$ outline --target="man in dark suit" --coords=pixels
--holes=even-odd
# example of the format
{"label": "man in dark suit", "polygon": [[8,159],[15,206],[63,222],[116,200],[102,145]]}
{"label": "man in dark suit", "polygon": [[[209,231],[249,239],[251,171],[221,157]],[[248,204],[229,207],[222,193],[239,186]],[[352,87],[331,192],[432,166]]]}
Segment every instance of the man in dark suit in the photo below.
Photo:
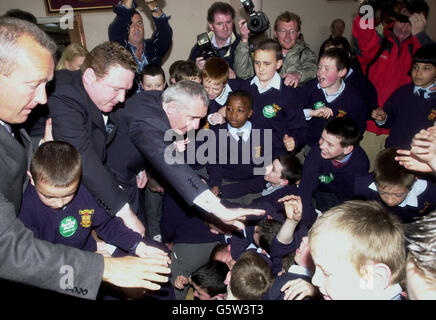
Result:
{"label": "man in dark suit", "polygon": [[[144,157],[181,196],[190,205],[196,205],[208,213],[212,213],[224,222],[240,228],[244,227],[242,221],[246,215],[254,214],[258,215],[263,213],[263,210],[234,208],[232,209],[226,208],[188,164],[183,161],[183,155],[179,154],[178,161],[174,149],[173,139],[180,140],[186,133],[199,127],[200,119],[206,116],[209,102],[208,95],[202,86],[192,81],[182,80],[166,89],[163,93],[157,92],[145,92],[135,95],[128,99],[124,108],[118,110],[115,114],[117,120],[120,124],[120,133],[111,149],[114,154],[121,154],[125,157],[118,157],[118,161],[114,158],[113,165],[119,168],[117,172],[127,175],[129,169],[136,173],[144,164]],[[128,165],[132,168],[122,168]]]}
{"label": "man in dark suit", "polygon": [[[83,298],[95,299],[100,285],[103,280],[119,286],[142,287],[155,290],[160,287],[152,282],[165,282],[168,278],[157,273],[169,273],[168,258],[152,258],[146,259],[134,257],[113,258],[64,246],[51,244],[34,238],[32,232],[23,225],[17,217],[20,208],[22,193],[27,183],[26,173],[32,152],[32,144],[25,130],[16,128],[25,122],[32,109],[47,102],[45,86],[53,77],[54,64],[53,57],[57,45],[35,25],[22,20],[9,18],[0,18],[0,184],[0,255],[2,259],[0,267],[0,278]],[[1,288],[11,296],[11,288],[2,280]],[[20,299],[27,294],[27,289],[20,293]]]}
{"label": "man in dark suit", "polygon": [[72,72],[65,70],[56,73],[55,77],[56,81],[55,90],[48,100],[49,109],[52,122],[54,139],[69,142],[79,151],[82,159],[83,173],[83,182],[100,205],[107,211],[110,216],[118,216],[123,219],[126,225],[135,231],[144,234],[144,227],[128,204],[128,194],[119,187],[119,183],[113,173],[106,164],[106,149],[113,139],[116,132],[116,124],[112,118],[111,111],[119,103],[124,102],[126,93],[132,86],[136,69],[136,63],[128,50],[116,43],[110,42],[104,42],[93,49],[82,64],[81,71]]}

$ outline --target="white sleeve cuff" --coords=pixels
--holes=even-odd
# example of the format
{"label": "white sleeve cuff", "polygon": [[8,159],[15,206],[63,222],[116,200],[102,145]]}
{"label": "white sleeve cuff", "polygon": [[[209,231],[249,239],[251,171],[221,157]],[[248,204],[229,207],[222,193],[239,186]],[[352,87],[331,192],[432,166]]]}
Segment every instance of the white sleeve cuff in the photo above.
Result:
{"label": "white sleeve cuff", "polygon": [[193,203],[209,213],[217,212],[219,209],[223,209],[223,205],[220,203],[220,199],[213,194],[210,190],[205,190],[193,200]]}

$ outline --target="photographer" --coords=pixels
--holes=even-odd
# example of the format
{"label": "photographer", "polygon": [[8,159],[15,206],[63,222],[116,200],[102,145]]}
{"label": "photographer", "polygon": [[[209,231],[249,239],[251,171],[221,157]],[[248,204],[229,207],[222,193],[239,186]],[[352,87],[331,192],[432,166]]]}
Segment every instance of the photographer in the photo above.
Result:
{"label": "photographer", "polygon": [[[274,26],[274,36],[280,44],[284,58],[280,74],[284,80],[285,85],[296,87],[316,77],[316,72],[318,67],[317,58],[315,54],[304,41],[298,39],[300,35],[301,20],[299,16],[286,10],[277,17]],[[253,63],[251,58],[251,54],[249,48],[249,40],[250,32],[247,26],[246,20],[240,20],[239,25],[241,36],[241,41],[236,50],[235,55],[235,64],[234,66],[236,75],[241,78],[246,79],[254,75]]]}
{"label": "photographer", "polygon": [[[387,0],[385,1],[359,1],[363,6],[353,22],[352,32],[356,55],[365,74],[373,84],[377,91],[378,97],[378,105],[381,109],[389,97],[397,88],[411,82],[410,72],[413,53],[423,45],[433,42],[425,32],[429,8],[425,1],[421,0],[403,1]],[[370,170],[372,170],[375,157],[385,146],[385,141],[389,133],[388,129],[378,127],[373,120],[368,120],[366,131],[360,145],[366,152],[370,160]],[[380,12],[384,26],[382,35],[377,32],[377,26],[374,22],[375,18],[374,12]]]}
{"label": "photographer", "polygon": [[120,44],[129,50],[134,58],[138,66],[135,84],[132,90],[142,91],[140,75],[144,66],[148,64],[154,64],[161,65],[161,60],[171,46],[173,32],[168,21],[169,19],[158,5],[157,0],[143,0],[151,12],[154,24],[156,29],[150,39],[144,39],[144,29],[143,20],[140,12],[136,10],[137,5],[134,0],[122,0],[116,5],[114,5],[113,10],[116,15],[114,19],[108,28],[109,40]]}
{"label": "photographer", "polygon": [[[230,69],[230,78],[234,78],[233,66],[234,60],[234,55],[236,48],[240,41],[240,36],[234,33],[234,25],[235,11],[233,7],[227,3],[223,2],[214,2],[208,10],[207,17],[208,27],[210,31],[208,34],[213,51],[220,57],[229,63]],[[205,60],[203,56],[204,51],[198,43],[192,48],[189,58],[189,60],[196,62],[197,66],[202,70],[204,66]]]}

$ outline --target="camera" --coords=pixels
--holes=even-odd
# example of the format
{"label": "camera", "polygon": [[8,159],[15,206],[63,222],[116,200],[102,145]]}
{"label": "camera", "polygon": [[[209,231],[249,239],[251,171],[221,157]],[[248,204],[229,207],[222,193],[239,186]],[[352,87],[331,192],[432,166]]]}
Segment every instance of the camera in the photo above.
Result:
{"label": "camera", "polygon": [[219,55],[217,51],[213,48],[209,37],[207,32],[206,32],[199,34],[197,37],[197,42],[198,46],[202,49],[202,53],[201,56],[206,60],[211,57],[219,57]]}
{"label": "camera", "polygon": [[250,0],[241,0],[241,2],[246,12],[248,13],[249,17],[247,21],[247,26],[250,31],[253,35],[261,33],[265,31],[270,27],[270,23],[267,16],[263,12],[259,11],[254,11],[254,5],[252,1]]}

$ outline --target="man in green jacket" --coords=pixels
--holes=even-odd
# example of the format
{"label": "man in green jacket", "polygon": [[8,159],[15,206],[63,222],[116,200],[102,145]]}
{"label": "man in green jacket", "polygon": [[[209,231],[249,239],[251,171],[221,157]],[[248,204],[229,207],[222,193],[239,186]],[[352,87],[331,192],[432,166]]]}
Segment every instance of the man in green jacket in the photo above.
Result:
{"label": "man in green jacket", "polygon": [[[284,80],[285,85],[296,87],[300,86],[309,80],[315,78],[318,66],[317,59],[315,54],[304,41],[299,39],[301,32],[301,19],[297,14],[286,11],[277,16],[274,26],[274,36],[279,42],[282,48],[283,58],[283,65],[280,71],[280,74]],[[241,20],[239,24],[241,40],[235,52],[234,69],[237,76],[243,79],[247,79],[254,75],[253,63],[249,47],[249,31],[247,25],[246,20]]]}

